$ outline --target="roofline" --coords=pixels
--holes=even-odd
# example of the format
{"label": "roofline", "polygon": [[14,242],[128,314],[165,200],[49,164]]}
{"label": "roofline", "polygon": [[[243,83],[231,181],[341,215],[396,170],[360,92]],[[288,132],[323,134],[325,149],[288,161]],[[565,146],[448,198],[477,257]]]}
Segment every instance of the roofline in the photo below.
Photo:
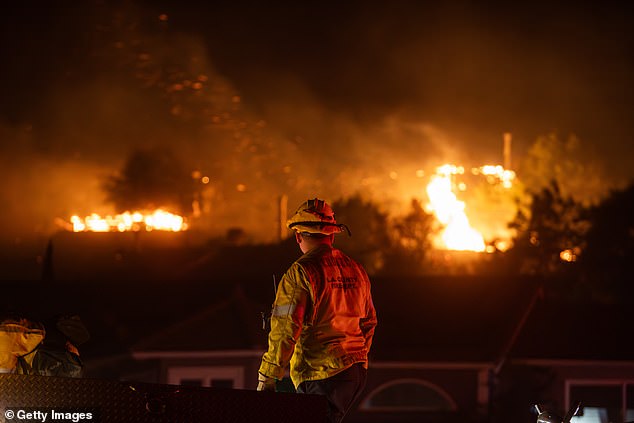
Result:
{"label": "roofline", "polygon": [[[154,359],[189,359],[212,358],[261,358],[265,351],[261,350],[247,349],[243,350],[214,350],[192,351],[132,351],[132,357],[139,360]],[[496,365],[492,362],[472,362],[468,361],[462,362],[436,361],[380,361],[370,360],[370,367],[380,369],[491,369]],[[526,365],[570,367],[577,366],[634,366],[634,360],[585,360],[563,359],[522,359],[516,358],[508,361],[513,364]]]}
{"label": "roofline", "polygon": [[210,358],[251,358],[256,357],[261,358],[265,351],[263,350],[247,350],[214,350],[192,351],[132,351],[132,357],[139,360],[150,359],[187,359]]}
{"label": "roofline", "polygon": [[[139,360],[152,359],[189,359],[212,358],[261,358],[265,351],[263,350],[247,350],[217,350],[195,351],[132,351],[132,357]],[[493,363],[487,362],[446,362],[442,361],[438,362],[434,361],[425,362],[419,361],[376,361],[372,360],[369,367],[380,369],[485,369],[489,369],[493,367]]]}
{"label": "roofline", "polygon": [[634,366],[634,360],[606,360],[568,359],[526,359],[517,358],[509,360],[514,364],[530,365],[553,366],[612,366],[618,365],[621,366]]}
{"label": "roofline", "polygon": [[380,369],[483,369],[490,369],[494,367],[494,363],[490,362],[458,362],[436,361],[370,361],[370,367]]}

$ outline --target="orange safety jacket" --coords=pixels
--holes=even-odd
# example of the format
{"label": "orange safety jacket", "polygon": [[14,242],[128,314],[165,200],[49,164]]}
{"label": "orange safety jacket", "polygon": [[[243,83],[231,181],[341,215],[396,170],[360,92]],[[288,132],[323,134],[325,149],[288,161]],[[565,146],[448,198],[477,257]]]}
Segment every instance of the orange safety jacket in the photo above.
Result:
{"label": "orange safety jacket", "polygon": [[280,281],[272,311],[268,350],[263,356],[259,372],[268,377],[282,380],[286,366],[290,363],[290,376],[295,387],[307,380],[321,380],[332,376],[356,363],[363,363],[367,369],[368,356],[377,322],[376,313],[372,300],[369,278],[363,267],[339,250],[325,244],[312,249],[294,262]]}

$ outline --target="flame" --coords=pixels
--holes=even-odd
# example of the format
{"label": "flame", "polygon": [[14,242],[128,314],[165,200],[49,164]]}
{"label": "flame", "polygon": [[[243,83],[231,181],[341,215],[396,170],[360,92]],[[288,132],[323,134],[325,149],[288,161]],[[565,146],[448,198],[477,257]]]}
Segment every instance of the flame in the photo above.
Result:
{"label": "flame", "polygon": [[508,189],[512,187],[512,182],[516,176],[515,172],[511,170],[504,169],[504,167],[500,165],[484,165],[484,166],[477,168],[472,169],[472,173],[475,175],[481,174],[486,176],[489,180],[490,183],[495,183],[495,179],[502,183],[503,187]]}
{"label": "flame", "polygon": [[[467,185],[463,182],[455,182],[454,177],[465,174],[465,167],[449,164],[445,164],[436,168],[436,173],[431,178],[426,190],[429,201],[427,209],[435,215],[437,219],[444,227],[442,231],[434,242],[438,248],[461,251],[492,252],[496,250],[505,251],[510,247],[510,241],[497,239],[494,244],[487,246],[481,233],[472,227],[467,216],[465,202],[458,200],[456,192],[463,192],[467,190]],[[471,169],[472,175],[483,175],[491,185],[501,184],[503,188],[510,189],[516,176],[514,171],[505,169],[499,165],[486,165]]]}
{"label": "flame", "polygon": [[482,235],[471,227],[465,211],[465,203],[459,200],[452,190],[452,175],[464,173],[464,168],[446,164],[437,168],[436,173],[431,179],[426,190],[430,203],[428,207],[434,214],[440,223],[445,226],[440,236],[440,240],[436,240],[436,244],[447,249],[463,251],[485,251],[485,244]]}
{"label": "flame", "polygon": [[143,229],[147,231],[157,230],[178,232],[186,230],[188,226],[183,217],[168,212],[161,209],[158,209],[151,213],[143,213],[138,211],[132,212],[126,211],[125,213],[112,216],[110,215],[103,217],[98,214],[94,213],[82,219],[76,215],[71,216],[70,220],[73,232],[83,232],[87,231],[96,232],[112,232],[139,231]]}

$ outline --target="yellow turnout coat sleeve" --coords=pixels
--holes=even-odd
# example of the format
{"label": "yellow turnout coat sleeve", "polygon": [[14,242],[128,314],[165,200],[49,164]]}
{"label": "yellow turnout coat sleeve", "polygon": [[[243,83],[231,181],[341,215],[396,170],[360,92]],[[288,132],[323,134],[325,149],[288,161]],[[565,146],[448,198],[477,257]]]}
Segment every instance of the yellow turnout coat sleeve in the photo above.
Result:
{"label": "yellow turnout coat sleeve", "polygon": [[302,329],[309,294],[307,286],[303,283],[305,277],[302,267],[295,263],[287,272],[280,282],[271,316],[271,328],[269,336],[269,349],[263,358],[260,373],[279,380],[283,378],[286,365],[290,362]]}

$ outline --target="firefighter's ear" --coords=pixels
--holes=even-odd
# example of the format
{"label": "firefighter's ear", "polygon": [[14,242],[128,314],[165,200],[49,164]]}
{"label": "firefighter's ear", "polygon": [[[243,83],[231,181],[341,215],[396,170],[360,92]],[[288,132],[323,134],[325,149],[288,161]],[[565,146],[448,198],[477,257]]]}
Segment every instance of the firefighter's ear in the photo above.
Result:
{"label": "firefighter's ear", "polygon": [[299,232],[295,232],[295,235],[296,241],[299,245],[300,244],[302,243],[303,239]]}

